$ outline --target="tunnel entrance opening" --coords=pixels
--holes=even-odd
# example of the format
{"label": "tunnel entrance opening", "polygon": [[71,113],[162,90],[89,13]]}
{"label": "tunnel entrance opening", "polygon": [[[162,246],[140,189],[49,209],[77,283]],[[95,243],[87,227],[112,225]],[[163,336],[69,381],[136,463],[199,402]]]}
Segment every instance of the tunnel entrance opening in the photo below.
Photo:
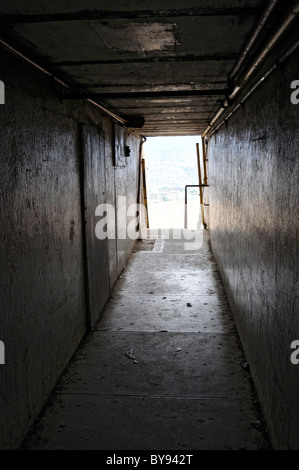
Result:
{"label": "tunnel entrance opening", "polygon": [[[151,137],[147,139],[144,148],[144,153],[146,173],[147,198],[149,227],[151,229],[180,229],[184,228],[185,220],[185,185],[198,185],[198,174],[196,148],[196,144],[202,141],[200,136],[173,136],[171,137]],[[192,187],[188,189],[188,204],[187,209],[188,229],[195,230],[201,227],[200,212],[200,201],[198,188]]]}

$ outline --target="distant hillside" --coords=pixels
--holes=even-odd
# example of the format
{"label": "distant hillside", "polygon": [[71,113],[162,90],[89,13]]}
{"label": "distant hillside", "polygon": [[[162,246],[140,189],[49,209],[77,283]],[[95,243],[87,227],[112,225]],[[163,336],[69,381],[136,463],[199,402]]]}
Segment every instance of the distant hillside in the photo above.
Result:
{"label": "distant hillside", "polygon": [[[196,148],[196,142],[202,142],[200,137],[159,137],[154,138],[148,138],[144,146],[145,159],[147,172],[146,172],[148,195],[149,201],[153,203],[157,202],[165,201],[184,200],[184,189],[186,184],[198,184],[198,178]],[[190,189],[187,193],[197,195],[198,189]]]}

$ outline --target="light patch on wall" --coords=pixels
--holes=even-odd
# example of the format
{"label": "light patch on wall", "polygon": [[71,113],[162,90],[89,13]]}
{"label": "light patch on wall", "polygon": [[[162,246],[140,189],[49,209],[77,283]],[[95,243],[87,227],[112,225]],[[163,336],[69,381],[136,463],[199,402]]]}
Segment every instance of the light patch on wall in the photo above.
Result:
{"label": "light patch on wall", "polygon": [[0,81],[0,104],[5,104],[5,86],[3,81]]}
{"label": "light patch on wall", "polygon": [[0,365],[4,365],[5,363],[5,346],[3,341],[0,341]]}
{"label": "light patch on wall", "polygon": [[124,25],[118,28],[102,25],[98,33],[107,48],[115,50],[122,50],[134,52],[157,51],[169,50],[178,44],[174,34],[176,28],[176,24],[165,24],[155,22],[157,23],[132,23]]}

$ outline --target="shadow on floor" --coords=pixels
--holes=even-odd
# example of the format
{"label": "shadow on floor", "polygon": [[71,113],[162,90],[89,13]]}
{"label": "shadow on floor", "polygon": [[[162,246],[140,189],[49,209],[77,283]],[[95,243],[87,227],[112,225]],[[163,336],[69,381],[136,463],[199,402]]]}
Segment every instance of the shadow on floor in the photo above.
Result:
{"label": "shadow on floor", "polygon": [[207,232],[204,232],[200,248],[186,249],[184,240],[162,239],[138,242],[126,268],[120,277],[95,331],[88,335],[59,382],[46,407],[22,446],[24,449],[173,450],[271,449],[250,375],[211,251]]}

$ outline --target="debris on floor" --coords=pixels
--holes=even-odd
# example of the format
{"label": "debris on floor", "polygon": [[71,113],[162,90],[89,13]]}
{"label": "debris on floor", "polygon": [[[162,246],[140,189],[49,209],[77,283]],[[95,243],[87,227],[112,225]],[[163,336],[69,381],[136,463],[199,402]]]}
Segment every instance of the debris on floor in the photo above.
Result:
{"label": "debris on floor", "polygon": [[129,349],[131,350],[126,351],[125,355],[130,359],[134,360],[135,361],[136,359],[134,353],[134,349]]}
{"label": "debris on floor", "polygon": [[183,350],[181,349],[183,348],[180,347],[176,348],[174,354],[173,355],[175,356]]}

